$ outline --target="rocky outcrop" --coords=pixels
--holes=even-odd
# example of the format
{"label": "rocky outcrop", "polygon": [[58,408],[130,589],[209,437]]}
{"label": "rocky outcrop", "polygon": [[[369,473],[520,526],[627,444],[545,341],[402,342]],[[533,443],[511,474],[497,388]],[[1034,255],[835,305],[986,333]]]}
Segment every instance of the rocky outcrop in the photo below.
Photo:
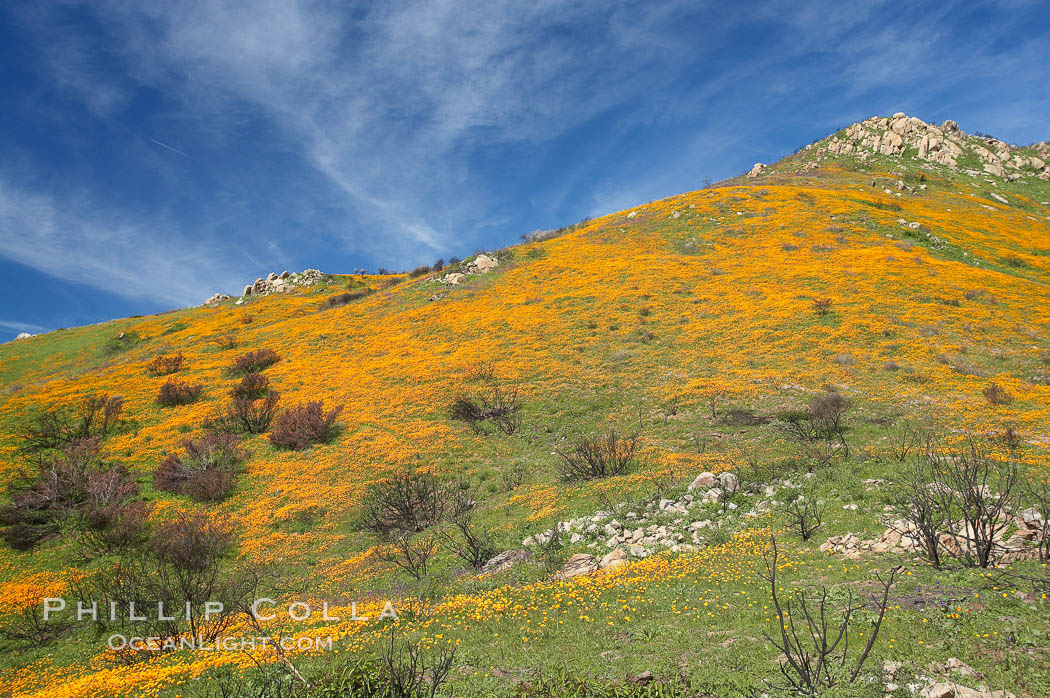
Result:
{"label": "rocky outcrop", "polygon": [[439,282],[448,285],[459,285],[465,281],[468,275],[481,274],[485,274],[499,266],[499,262],[497,258],[482,254],[479,254],[472,260],[466,263],[463,267],[463,272],[450,272],[438,279]]}
{"label": "rocky outcrop", "polygon": [[765,168],[764,164],[760,162],[756,162],[753,166],[751,170],[746,174],[746,177],[753,178],[757,176],[763,172]]}
{"label": "rocky outcrop", "polygon": [[1044,144],[1037,144],[1028,149],[1020,149],[993,138],[981,138],[965,134],[954,121],[946,120],[939,127],[899,112],[890,117],[872,117],[849,127],[815,146],[818,154],[849,155],[865,160],[876,154],[898,157],[909,155],[920,160],[954,169],[960,169],[958,161],[965,153],[975,156],[981,165],[981,170],[965,170],[974,175],[985,174],[1014,181],[1030,175],[1050,180],[1050,172],[1045,158],[1031,155],[1030,149],[1042,154],[1050,148],[1040,149]]}
{"label": "rocky outcrop", "polygon": [[31,333],[25,332],[21,332],[15,337],[15,341],[19,340],[26,339],[36,336],[36,335]]}
{"label": "rocky outcrop", "polygon": [[245,286],[241,296],[258,296],[286,292],[298,287],[312,286],[325,278],[325,274],[317,269],[307,269],[300,273],[290,273],[284,270],[281,274],[271,273],[265,278],[259,277],[252,283]]}
{"label": "rocky outcrop", "polygon": [[217,292],[207,299],[205,300],[204,305],[208,306],[216,304],[232,298],[229,295]]}
{"label": "rocky outcrop", "polygon": [[[922,549],[922,539],[915,525],[905,520],[891,521],[879,539],[863,540],[851,533],[828,538],[820,547],[821,552],[833,552],[851,559],[857,559],[864,553],[919,553]],[[1003,564],[1028,559],[1037,559],[1039,554],[1038,548],[1046,534],[1043,519],[1037,510],[1029,509],[1010,517],[1008,524],[996,538],[994,554],[995,563]],[[954,527],[961,532],[954,536],[946,532],[939,537],[940,548],[947,554],[955,556],[964,554],[970,544],[960,522]]]}
{"label": "rocky outcrop", "polygon": [[531,554],[528,550],[518,549],[512,549],[500,553],[487,561],[480,571],[483,574],[497,573],[507,571],[517,564],[530,558]]}

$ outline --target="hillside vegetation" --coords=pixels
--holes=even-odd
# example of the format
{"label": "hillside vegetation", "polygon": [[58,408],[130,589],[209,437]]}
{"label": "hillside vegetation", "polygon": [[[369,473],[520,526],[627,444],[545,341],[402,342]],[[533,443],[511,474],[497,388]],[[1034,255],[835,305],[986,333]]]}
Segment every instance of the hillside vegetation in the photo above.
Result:
{"label": "hillside vegetation", "polygon": [[[825,587],[833,639],[841,603],[855,604],[844,670],[828,695],[903,695],[949,681],[1027,696],[1050,695],[1050,577],[1038,527],[1046,518],[1050,407],[1050,188],[1037,149],[1014,149],[1021,165],[988,173],[963,133],[961,154],[946,164],[909,149],[844,153],[845,130],[751,175],[585,222],[546,239],[488,253],[499,265],[483,273],[467,273],[471,260],[420,276],[330,275],[312,286],[41,335],[0,346],[0,478],[7,487],[0,580],[4,648],[0,689],[16,695],[305,695],[290,665],[321,695],[395,695],[345,687],[390,673],[391,642],[420,653],[429,668],[449,659],[437,695],[773,695],[792,670],[778,627],[801,615],[800,593],[813,609]],[[87,598],[116,589],[133,599],[170,598],[113,581],[151,575],[198,576],[212,570],[210,591],[243,600],[247,578],[258,596],[328,605],[342,620],[276,618],[253,629],[241,614],[222,619],[225,634],[333,638],[331,650],[115,652],[105,644],[120,623],[40,623],[44,597]],[[949,540],[936,567],[918,546],[905,551],[888,529],[908,516],[908,492],[925,491],[943,473],[967,453],[986,476],[979,492],[1008,494],[989,561]],[[391,482],[412,490],[412,522],[382,506]],[[803,541],[795,515],[801,502],[812,502],[820,525]],[[522,550],[505,570],[482,572],[484,562],[507,550]],[[771,590],[793,609],[780,624]],[[400,618],[378,618],[389,599]],[[859,660],[873,631],[878,633],[866,662]],[[879,600],[892,573],[881,626]],[[448,273],[465,273],[460,284],[441,283]],[[94,419],[82,420],[91,395]]]}

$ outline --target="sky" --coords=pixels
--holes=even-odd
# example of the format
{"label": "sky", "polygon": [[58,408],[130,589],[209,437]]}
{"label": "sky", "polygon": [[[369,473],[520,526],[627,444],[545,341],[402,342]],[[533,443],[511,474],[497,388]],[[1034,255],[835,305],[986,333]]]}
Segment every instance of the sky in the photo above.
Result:
{"label": "sky", "polygon": [[214,0],[10,1],[0,4],[0,219],[0,339],[201,303],[216,290],[233,294],[266,272],[318,268],[334,274],[381,267],[398,270],[513,243],[530,230],[552,228],[691,190],[778,159],[857,120],[901,111],[933,123],[954,118],[962,128],[1021,144],[1050,139],[1050,9],[1044,0],[980,2],[688,2],[391,0],[372,3],[270,0],[248,3]]}

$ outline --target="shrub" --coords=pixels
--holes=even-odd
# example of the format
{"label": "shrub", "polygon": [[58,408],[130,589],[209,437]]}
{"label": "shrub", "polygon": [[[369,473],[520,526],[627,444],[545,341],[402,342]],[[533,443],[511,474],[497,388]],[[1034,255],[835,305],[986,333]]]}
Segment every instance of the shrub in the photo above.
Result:
{"label": "shrub", "polygon": [[[100,613],[100,623],[127,627],[131,624],[136,634],[165,640],[187,635],[210,643],[221,637],[245,605],[245,599],[253,591],[240,575],[232,575],[224,560],[233,548],[233,536],[226,524],[207,515],[182,513],[172,520],[157,525],[146,543],[121,556],[115,565],[105,566],[87,580],[80,594],[87,599],[107,599],[121,609],[129,609],[131,602],[143,609],[157,609],[161,602],[169,615],[149,612],[143,614],[144,619],[133,619],[120,613],[116,619],[107,619]],[[207,619],[201,611],[187,615],[179,611],[189,603],[194,610],[204,608],[205,602],[219,602],[223,608]],[[133,651],[125,659],[135,658]]]}
{"label": "shrub", "polygon": [[613,430],[602,436],[581,438],[568,453],[557,448],[558,455],[562,458],[559,469],[564,480],[578,480],[599,479],[626,474],[631,470],[638,443],[637,436],[626,437],[619,435]]}
{"label": "shrub", "polygon": [[229,333],[215,337],[213,340],[220,350],[228,350],[234,348],[236,345],[236,339],[234,335]]}
{"label": "shrub", "polygon": [[829,298],[821,298],[813,301],[812,306],[813,311],[819,316],[822,317],[826,316],[830,313],[832,305],[832,300]]}
{"label": "shrub", "polygon": [[161,386],[158,395],[157,402],[159,405],[169,407],[190,404],[196,401],[200,398],[202,391],[202,386],[199,384],[179,381],[175,379],[170,379]]}
{"label": "shrub", "polygon": [[824,394],[813,399],[804,411],[782,413],[777,424],[779,429],[796,440],[800,444],[805,456],[820,465],[825,465],[841,451],[848,458],[849,447],[845,437],[845,415],[852,406],[851,401],[836,391],[830,390]]}
{"label": "shrub", "polygon": [[367,288],[363,288],[334,295],[327,298],[322,304],[321,309],[328,309],[344,305],[356,300],[363,298],[371,294],[372,290]]}
{"label": "shrub", "polygon": [[481,433],[483,422],[491,421],[503,432],[508,435],[513,434],[523,423],[519,412],[521,407],[516,390],[506,393],[497,385],[492,385],[487,395],[474,396],[464,393],[456,397],[450,407],[450,415],[452,419],[467,422],[476,433]]}
{"label": "shrub", "polygon": [[382,546],[376,549],[376,557],[380,560],[394,565],[408,574],[417,581],[421,581],[426,577],[429,567],[429,563],[436,549],[436,537],[428,534],[413,537],[407,532],[403,531],[396,534],[390,547]]}
{"label": "shrub", "polygon": [[431,272],[431,268],[432,267],[425,265],[414,268],[409,274],[410,278],[416,278],[422,276]]}
{"label": "shrub", "polygon": [[277,418],[269,437],[272,445],[293,450],[301,450],[314,443],[327,441],[332,436],[334,420],[344,408],[340,405],[325,414],[322,401],[312,401],[283,411]]}
{"label": "shrub", "polygon": [[1003,405],[1008,404],[1013,401],[1013,396],[1006,390],[996,383],[992,383],[982,391],[982,393],[990,405]]}
{"label": "shrub", "polygon": [[173,355],[158,355],[148,364],[147,369],[150,374],[154,376],[163,376],[178,372],[184,366],[184,357],[181,352]]}
{"label": "shrub", "polygon": [[234,373],[244,374],[263,371],[279,361],[281,357],[272,349],[266,348],[248,352],[239,357],[234,361],[233,368]]}
{"label": "shrub", "polygon": [[123,407],[123,397],[89,394],[77,406],[63,406],[35,413],[21,426],[20,435],[22,441],[21,452],[31,454],[50,449],[61,448],[75,441],[97,438],[103,439],[120,426]]}
{"label": "shrub", "polygon": [[264,374],[257,372],[252,372],[245,375],[237,386],[234,387],[230,392],[231,397],[243,399],[258,399],[264,397],[269,389],[269,380]]}
{"label": "shrub", "polygon": [[420,532],[442,519],[448,499],[448,489],[434,475],[424,472],[405,472],[370,486],[365,494],[364,503],[365,512],[364,517],[365,527],[384,536],[399,532]]}
{"label": "shrub", "polygon": [[279,399],[279,393],[275,391],[270,391],[261,399],[241,398],[234,398],[217,414],[205,422],[204,426],[205,430],[234,434],[257,434],[264,433],[269,427],[273,419]]}
{"label": "shrub", "polygon": [[247,456],[240,446],[239,438],[231,434],[209,432],[199,439],[182,441],[184,455],[170,454],[161,462],[154,474],[154,486],[159,490],[180,494],[185,494],[198,501],[220,501],[226,498],[234,488],[236,470]]}
{"label": "shrub", "polygon": [[32,547],[45,538],[59,532],[64,521],[72,517],[93,522],[96,527],[106,523],[100,512],[122,506],[138,492],[138,486],[123,467],[102,460],[99,450],[99,438],[77,440],[66,444],[62,450],[34,463],[31,469],[20,471],[8,487],[9,502],[0,509],[0,522],[4,527],[0,535],[14,548],[24,550]]}

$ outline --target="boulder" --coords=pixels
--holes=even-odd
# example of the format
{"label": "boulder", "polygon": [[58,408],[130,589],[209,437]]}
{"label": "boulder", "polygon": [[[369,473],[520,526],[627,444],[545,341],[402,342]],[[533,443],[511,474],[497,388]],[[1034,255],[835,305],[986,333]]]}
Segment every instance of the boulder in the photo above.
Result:
{"label": "boulder", "polygon": [[447,274],[439,280],[442,283],[448,285],[459,285],[466,279],[466,275],[457,272]]}
{"label": "boulder", "polygon": [[20,332],[15,338],[15,340],[20,340],[29,338],[35,336],[34,334],[26,332]]}
{"label": "boulder", "polygon": [[605,569],[615,569],[627,563],[627,553],[621,548],[616,548],[602,557],[599,563],[600,568]]}
{"label": "boulder", "polygon": [[251,285],[246,285],[243,291],[242,292],[242,296],[248,296],[252,294],[253,290],[253,286]]}
{"label": "boulder", "polygon": [[586,553],[577,553],[568,559],[558,574],[561,578],[566,579],[590,573],[598,569],[598,563],[595,557]]}
{"label": "boulder", "polygon": [[483,254],[479,254],[474,260],[467,265],[468,272],[476,273],[486,273],[499,265],[498,260]]}
{"label": "boulder", "polygon": [[764,164],[760,162],[756,162],[746,176],[749,178],[753,178],[757,176],[762,173],[765,168]]}
{"label": "boulder", "polygon": [[714,487],[717,481],[715,475],[709,472],[705,472],[698,475],[688,487],[690,491],[701,488],[707,489],[708,488]]}
{"label": "boulder", "polygon": [[739,487],[739,479],[737,475],[731,472],[726,471],[721,473],[717,476],[717,482],[722,488],[728,491],[733,491]]}

